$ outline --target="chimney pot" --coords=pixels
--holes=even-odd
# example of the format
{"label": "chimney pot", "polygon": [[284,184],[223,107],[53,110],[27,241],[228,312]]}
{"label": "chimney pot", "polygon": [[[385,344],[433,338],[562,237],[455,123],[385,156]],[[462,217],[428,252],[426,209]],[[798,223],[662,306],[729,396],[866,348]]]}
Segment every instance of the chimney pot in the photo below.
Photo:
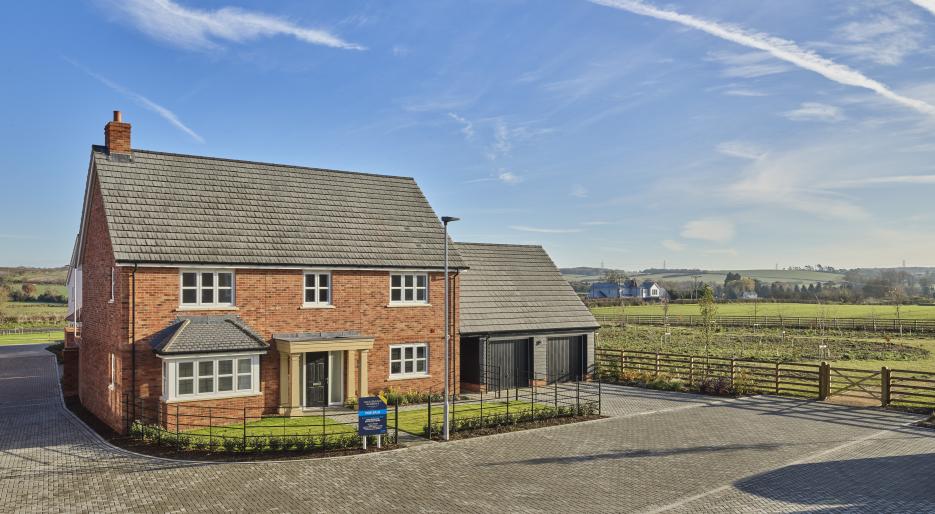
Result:
{"label": "chimney pot", "polygon": [[105,143],[108,153],[131,154],[131,124],[122,122],[122,116],[120,111],[116,110],[113,113],[113,121],[109,122],[105,125]]}

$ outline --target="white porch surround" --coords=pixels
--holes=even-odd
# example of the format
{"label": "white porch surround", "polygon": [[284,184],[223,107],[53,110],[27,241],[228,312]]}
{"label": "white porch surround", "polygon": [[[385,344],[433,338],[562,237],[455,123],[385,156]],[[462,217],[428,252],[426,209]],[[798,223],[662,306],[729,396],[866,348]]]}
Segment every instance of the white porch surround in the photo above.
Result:
{"label": "white porch surround", "polygon": [[345,399],[368,395],[368,356],[374,342],[374,338],[358,337],[352,338],[341,337],[330,339],[310,339],[306,341],[292,339],[288,340],[274,339],[280,358],[280,414],[291,416],[303,416],[302,395],[302,354],[313,352],[321,352],[342,351],[346,357],[345,376]]}

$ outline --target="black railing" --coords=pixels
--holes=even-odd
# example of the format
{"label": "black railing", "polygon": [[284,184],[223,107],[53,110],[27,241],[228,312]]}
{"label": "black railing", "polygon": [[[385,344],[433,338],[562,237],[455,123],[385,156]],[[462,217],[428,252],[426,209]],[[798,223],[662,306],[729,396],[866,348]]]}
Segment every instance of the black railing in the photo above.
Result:
{"label": "black railing", "polygon": [[[357,412],[337,407],[319,407],[307,409],[301,416],[285,416],[270,414],[268,407],[215,407],[165,403],[157,398],[135,399],[132,406],[128,396],[123,399],[127,433],[133,438],[164,446],[172,447],[179,451],[188,450],[216,452],[278,451],[324,451],[356,448],[362,446],[362,438],[357,433]],[[398,440],[398,404],[390,406],[391,415],[388,419],[388,430],[383,439],[387,444],[396,444]],[[369,442],[376,442],[376,437],[371,436]]]}
{"label": "black railing", "polygon": [[[451,398],[449,402],[449,431],[453,433],[461,431],[506,427],[517,424],[564,417],[597,416],[601,415],[601,382],[553,380],[549,382],[544,374],[519,370],[507,372],[498,367],[491,367],[481,371],[483,382],[480,392]],[[444,407],[438,402],[429,402],[422,433],[429,438],[439,438],[443,429]],[[520,387],[500,387],[498,380],[508,374],[511,380],[519,375],[527,385]]]}

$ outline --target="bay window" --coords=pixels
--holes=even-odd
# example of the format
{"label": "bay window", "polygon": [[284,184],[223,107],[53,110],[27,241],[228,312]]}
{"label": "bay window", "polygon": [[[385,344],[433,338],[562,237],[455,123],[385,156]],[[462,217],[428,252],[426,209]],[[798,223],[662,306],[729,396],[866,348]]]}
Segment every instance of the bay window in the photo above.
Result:
{"label": "bay window", "polygon": [[163,398],[168,401],[210,398],[220,398],[258,394],[259,354],[213,355],[202,356],[172,357],[165,358],[163,368]]}

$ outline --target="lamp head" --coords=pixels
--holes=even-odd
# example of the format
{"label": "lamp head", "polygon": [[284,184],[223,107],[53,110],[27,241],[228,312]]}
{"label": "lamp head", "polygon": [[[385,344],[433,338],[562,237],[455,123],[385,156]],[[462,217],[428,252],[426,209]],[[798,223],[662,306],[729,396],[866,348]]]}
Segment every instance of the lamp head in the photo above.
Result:
{"label": "lamp head", "polygon": [[457,217],[447,216],[443,216],[441,219],[444,224],[446,225],[451,222],[459,221],[461,219]]}

